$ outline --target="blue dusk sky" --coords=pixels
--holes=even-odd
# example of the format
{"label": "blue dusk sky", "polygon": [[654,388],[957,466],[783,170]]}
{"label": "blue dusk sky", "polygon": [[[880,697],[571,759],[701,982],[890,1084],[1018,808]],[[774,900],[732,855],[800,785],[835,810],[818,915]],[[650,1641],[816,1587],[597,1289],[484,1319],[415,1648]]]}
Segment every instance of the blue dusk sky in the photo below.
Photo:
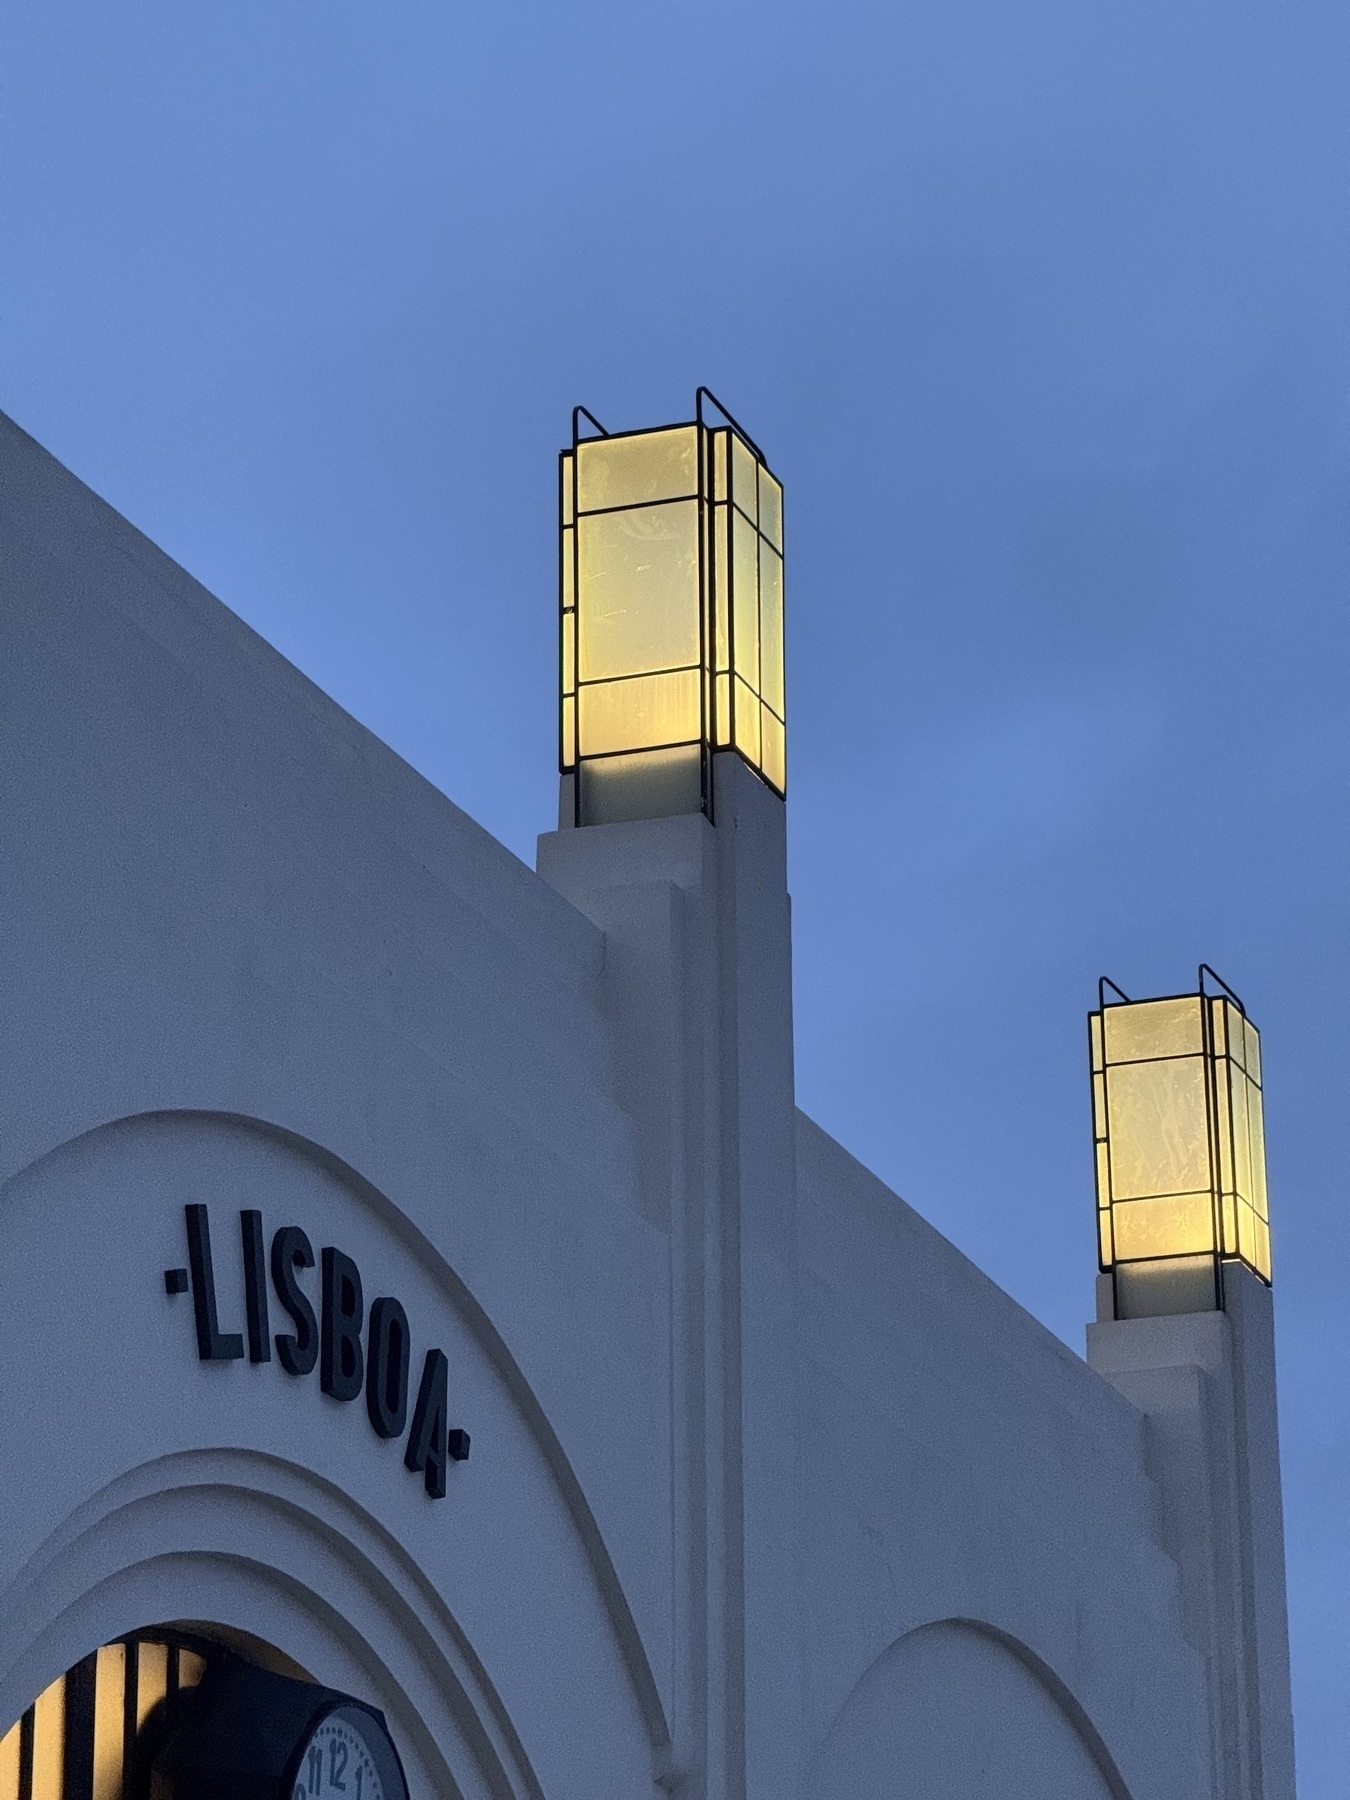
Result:
{"label": "blue dusk sky", "polygon": [[579,401],[614,429],[684,418],[707,382],[760,440],[787,488],[790,808],[799,1096],[803,1106],[1076,1349],[1091,1311],[1095,1253],[1084,1017],[1104,972],[1136,996],[1189,987],[1203,958],[1239,990],[1264,1034],[1298,1750],[1303,1800],[1343,1800],[1350,1757],[1350,1244],[1343,1145],[1350,1060],[1347,176],[1350,172],[1350,11],[1344,0],[753,0],[465,5],[421,0],[16,0],[0,21],[0,406],[527,862],[555,812],[555,455]]}

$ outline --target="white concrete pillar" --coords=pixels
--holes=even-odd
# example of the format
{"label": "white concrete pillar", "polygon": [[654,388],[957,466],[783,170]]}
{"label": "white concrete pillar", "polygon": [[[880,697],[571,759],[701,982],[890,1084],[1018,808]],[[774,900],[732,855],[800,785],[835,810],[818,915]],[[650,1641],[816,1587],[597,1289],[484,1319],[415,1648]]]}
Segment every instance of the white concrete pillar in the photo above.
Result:
{"label": "white concrete pillar", "polygon": [[672,1793],[709,1800],[776,1800],[797,1790],[801,1766],[801,1638],[797,1606],[796,1201],[790,933],[784,803],[733,753],[714,758],[714,824],[699,815],[561,830],[539,839],[538,872],[606,932],[605,990],[615,1049],[617,1093],[636,1123],[645,1209],[670,1231],[672,1243],[672,1433],[676,1470],[673,1518],[675,1644],[670,1683],[671,1753],[659,1777]]}
{"label": "white concrete pillar", "polygon": [[1271,1290],[1247,1268],[1231,1262],[1224,1269],[1225,1310],[1116,1321],[1110,1317],[1110,1278],[1103,1278],[1099,1298],[1104,1316],[1088,1330],[1088,1361],[1146,1416],[1151,1475],[1160,1489],[1162,1540],[1179,1567],[1185,1631],[1209,1665],[1215,1800],[1293,1800],[1295,1790]]}

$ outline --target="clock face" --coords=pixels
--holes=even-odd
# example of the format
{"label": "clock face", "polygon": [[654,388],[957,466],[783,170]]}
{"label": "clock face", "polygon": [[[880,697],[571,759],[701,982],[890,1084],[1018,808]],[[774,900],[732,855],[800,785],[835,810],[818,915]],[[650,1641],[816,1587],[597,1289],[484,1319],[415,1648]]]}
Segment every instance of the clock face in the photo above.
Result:
{"label": "clock face", "polygon": [[311,1733],[302,1748],[295,1771],[291,1800],[407,1800],[406,1788],[393,1746],[375,1718],[358,1706],[340,1706],[328,1713]]}

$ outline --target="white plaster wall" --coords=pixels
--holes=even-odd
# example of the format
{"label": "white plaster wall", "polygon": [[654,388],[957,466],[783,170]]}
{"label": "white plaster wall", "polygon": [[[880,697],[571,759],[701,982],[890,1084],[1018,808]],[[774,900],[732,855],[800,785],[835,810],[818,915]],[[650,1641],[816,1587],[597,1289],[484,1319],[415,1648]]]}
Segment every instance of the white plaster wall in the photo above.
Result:
{"label": "white plaster wall", "polygon": [[[664,1737],[662,1688],[669,1676],[668,1234],[641,1208],[630,1123],[613,1100],[609,1038],[595,1002],[604,940],[585,920],[6,421],[0,424],[0,909],[0,1180],[99,1126],[139,1114],[198,1111],[262,1121],[340,1160],[384,1199],[386,1236],[423,1241],[488,1319],[548,1422],[612,1570],[613,1627],[627,1660],[619,1689],[571,1666],[557,1690],[586,1692],[567,1730],[526,1746],[550,1794],[575,1791],[573,1757],[591,1757],[597,1728],[616,1731],[615,1771],[626,1767],[623,1716],[639,1708],[651,1753]],[[71,1251],[72,1220],[53,1212],[51,1241],[14,1261],[15,1217],[0,1209],[0,1262],[21,1272],[28,1304],[4,1315],[3,1407],[19,1402],[14,1375],[48,1318],[44,1269]],[[159,1275],[147,1240],[149,1289],[83,1287],[80,1310],[103,1338],[139,1329]],[[183,1405],[218,1372],[176,1357],[169,1377]],[[509,1421],[490,1412],[464,1420],[485,1463]],[[6,1514],[31,1474],[21,1458],[5,1458]],[[161,1195],[162,1229],[181,1234],[181,1198]],[[32,1515],[39,1536],[58,1525],[61,1500]],[[127,1233],[143,1238],[152,1221],[139,1213]]]}
{"label": "white plaster wall", "polygon": [[[921,1626],[954,1619],[983,1623],[1027,1650],[1091,1721],[1132,1800],[1187,1800],[1210,1793],[1204,1664],[1182,1635],[1177,1569],[1160,1546],[1159,1495],[1143,1469],[1143,1421],[1128,1403],[811,1122],[798,1116],[799,1223],[803,1265],[803,1459],[807,1514],[804,1529],[811,1740],[839,1739],[841,1710],[854,1709],[845,1741],[857,1744],[876,1708],[849,1698],[874,1664]],[[974,1720],[986,1706],[979,1653],[951,1665],[962,1705]],[[945,1713],[894,1727],[935,1756],[946,1739]],[[836,1786],[836,1800],[862,1800],[873,1788]],[[902,1681],[894,1705],[917,1708]],[[852,1748],[838,1768],[860,1766]],[[951,1793],[983,1795],[978,1784]]]}
{"label": "white plaster wall", "polygon": [[1089,1732],[1082,1731],[1063,1695],[1027,1659],[998,1639],[963,1622],[947,1621],[919,1628],[899,1640],[867,1670],[838,1715],[812,1769],[808,1787],[809,1800],[1005,1800],[1122,1800],[1125,1791]]}

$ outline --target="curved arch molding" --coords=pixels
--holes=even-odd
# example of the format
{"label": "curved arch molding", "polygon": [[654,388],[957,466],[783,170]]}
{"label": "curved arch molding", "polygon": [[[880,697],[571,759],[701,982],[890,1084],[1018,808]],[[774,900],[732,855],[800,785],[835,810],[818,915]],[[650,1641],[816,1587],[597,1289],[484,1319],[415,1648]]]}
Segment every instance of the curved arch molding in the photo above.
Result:
{"label": "curved arch molding", "polygon": [[[43,1686],[99,1641],[166,1618],[198,1618],[256,1633],[332,1684],[364,1693],[383,1707],[407,1748],[415,1787],[427,1794],[526,1796],[577,1791],[618,1799],[648,1786],[669,1740],[651,1668],[601,1533],[558,1437],[498,1330],[438,1250],[387,1197],[319,1146],[258,1120],[195,1112],[146,1114],[99,1127],[39,1159],[0,1188],[0,1318],[24,1321],[20,1377],[0,1399],[11,1466],[23,1472],[24,1498],[0,1544],[0,1712],[15,1717]],[[356,1258],[369,1299],[392,1292],[407,1308],[416,1371],[428,1346],[443,1348],[449,1363],[451,1424],[470,1429],[472,1456],[449,1470],[446,1498],[433,1501],[403,1466],[401,1443],[376,1437],[360,1400],[345,1405],[270,1363],[198,1361],[190,1296],[166,1296],[162,1271],[186,1262],[182,1207],[190,1200],[209,1205],[223,1326],[242,1326],[238,1210],[259,1207],[268,1233],[288,1223]],[[274,1302],[272,1332],[290,1328]]]}
{"label": "curved arch molding", "polygon": [[815,1757],[806,1788],[808,1800],[984,1800],[994,1794],[1018,1800],[1130,1800],[1130,1793],[1103,1740],[1064,1682],[1027,1646],[984,1621],[954,1618],[922,1625],[894,1641],[865,1671],[842,1706]]}

